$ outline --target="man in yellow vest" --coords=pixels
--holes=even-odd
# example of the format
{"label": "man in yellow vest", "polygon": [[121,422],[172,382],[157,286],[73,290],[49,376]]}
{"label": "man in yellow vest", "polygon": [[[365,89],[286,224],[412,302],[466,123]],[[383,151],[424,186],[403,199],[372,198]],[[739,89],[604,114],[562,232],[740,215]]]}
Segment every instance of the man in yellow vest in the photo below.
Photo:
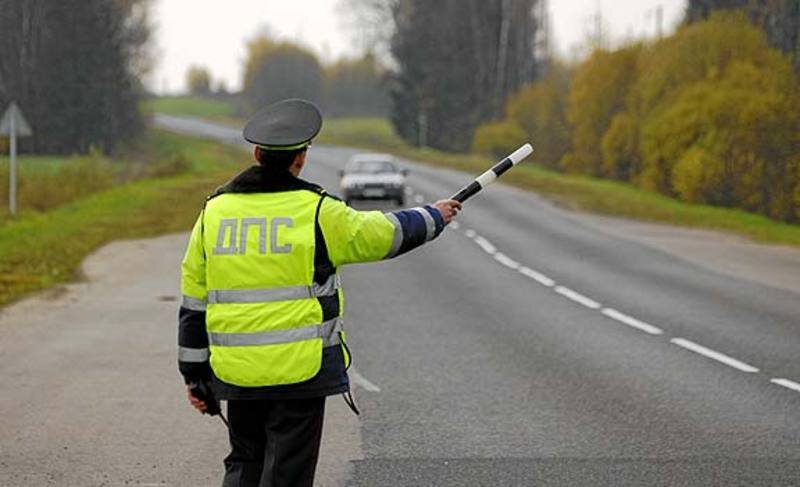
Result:
{"label": "man in yellow vest", "polygon": [[[345,264],[379,261],[399,256],[436,238],[462,207],[457,201],[445,200],[430,206],[388,213],[354,210],[318,186],[298,178],[305,164],[307,149],[323,124],[320,112],[313,104],[302,100],[286,100],[262,109],[245,125],[244,138],[255,146],[255,157],[259,164],[243,171],[209,198],[194,227],[182,265],[182,304],[179,315],[179,369],[189,387],[189,401],[203,413],[216,406],[216,398],[227,400],[231,450],[225,461],[224,486],[312,486],[318,456],[326,396],[349,393],[347,370],[351,361],[342,319],[344,301],[338,269]],[[199,397],[198,386],[209,391],[208,397]]]}

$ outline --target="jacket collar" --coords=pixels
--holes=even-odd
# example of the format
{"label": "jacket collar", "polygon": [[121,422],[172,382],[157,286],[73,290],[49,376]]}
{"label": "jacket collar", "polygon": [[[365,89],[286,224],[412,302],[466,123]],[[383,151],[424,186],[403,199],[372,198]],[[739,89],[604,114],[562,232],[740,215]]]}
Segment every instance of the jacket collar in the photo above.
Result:
{"label": "jacket collar", "polygon": [[259,165],[255,165],[244,170],[227,183],[216,190],[210,199],[225,193],[267,193],[306,190],[320,194],[324,193],[324,189],[317,185],[296,177],[286,170],[275,170]]}

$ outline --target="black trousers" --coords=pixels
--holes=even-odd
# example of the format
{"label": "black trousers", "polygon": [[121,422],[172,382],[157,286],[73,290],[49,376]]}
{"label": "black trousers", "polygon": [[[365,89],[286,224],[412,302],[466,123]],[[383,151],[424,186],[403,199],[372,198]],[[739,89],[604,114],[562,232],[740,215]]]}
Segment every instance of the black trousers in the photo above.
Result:
{"label": "black trousers", "polygon": [[312,487],[318,458],[324,417],[325,397],[307,399],[285,400],[228,400],[228,417],[230,425],[231,452],[224,461],[226,472],[222,487],[242,487],[246,486],[269,487]]}

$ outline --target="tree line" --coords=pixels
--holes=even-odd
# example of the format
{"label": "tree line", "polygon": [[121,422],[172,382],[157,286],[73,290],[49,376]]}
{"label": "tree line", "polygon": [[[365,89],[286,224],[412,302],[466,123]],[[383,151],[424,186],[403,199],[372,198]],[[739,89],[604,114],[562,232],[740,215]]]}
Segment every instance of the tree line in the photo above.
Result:
{"label": "tree line", "polygon": [[387,116],[389,103],[386,72],[372,54],[368,53],[357,59],[343,59],[331,65],[324,66],[314,52],[303,46],[287,41],[280,41],[263,34],[250,40],[247,47],[247,56],[245,65],[242,96],[247,105],[246,111],[251,112],[263,106],[287,98],[305,98],[321,106],[327,116],[339,117],[352,116]]}
{"label": "tree line", "polygon": [[547,76],[510,97],[503,120],[479,127],[473,145],[477,151],[504,153],[528,137],[536,144],[539,161],[559,170],[626,181],[690,202],[741,208],[787,222],[800,222],[800,85],[792,56],[773,47],[768,35],[741,12],[719,12],[681,27],[675,35],[650,43],[638,43],[615,50],[597,50],[585,61],[571,68],[554,65]]}
{"label": "tree line", "polygon": [[[449,150],[468,150],[474,129],[480,124],[502,114],[506,98],[521,87],[535,79],[544,60],[536,56],[541,28],[538,0],[443,0],[435,2],[420,0],[351,0],[347,6],[361,14],[359,28],[374,31],[370,53],[360,59],[341,61],[331,66],[323,66],[311,51],[301,46],[261,36],[249,41],[243,95],[252,108],[287,97],[302,97],[315,101],[324,107],[326,114],[334,116],[389,115],[399,135],[411,143]],[[391,55],[393,61],[381,63],[373,52],[384,52]]]}
{"label": "tree line", "polygon": [[34,136],[23,141],[33,151],[43,153],[86,153],[92,146],[109,153],[121,141],[137,136],[144,127],[138,104],[143,90],[138,77],[149,67],[146,47],[150,32],[147,15],[147,0],[0,0],[0,107],[4,108],[13,100],[19,104],[34,129]]}

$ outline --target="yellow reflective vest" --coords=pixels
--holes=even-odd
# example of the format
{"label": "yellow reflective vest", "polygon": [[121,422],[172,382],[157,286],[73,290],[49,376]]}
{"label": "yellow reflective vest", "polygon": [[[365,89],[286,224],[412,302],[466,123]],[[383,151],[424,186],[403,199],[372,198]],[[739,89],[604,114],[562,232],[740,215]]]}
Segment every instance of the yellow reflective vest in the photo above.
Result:
{"label": "yellow reflective vest", "polygon": [[255,193],[224,193],[210,199],[194,226],[182,267],[183,307],[205,311],[211,367],[217,378],[242,388],[294,384],[313,378],[320,370],[323,347],[342,345],[346,364],[351,360],[344,344],[345,335],[342,325],[344,298],[337,268],[344,264],[376,261],[396,255],[403,240],[402,228],[396,217],[378,212],[356,211],[320,190],[299,189],[290,191]]}

